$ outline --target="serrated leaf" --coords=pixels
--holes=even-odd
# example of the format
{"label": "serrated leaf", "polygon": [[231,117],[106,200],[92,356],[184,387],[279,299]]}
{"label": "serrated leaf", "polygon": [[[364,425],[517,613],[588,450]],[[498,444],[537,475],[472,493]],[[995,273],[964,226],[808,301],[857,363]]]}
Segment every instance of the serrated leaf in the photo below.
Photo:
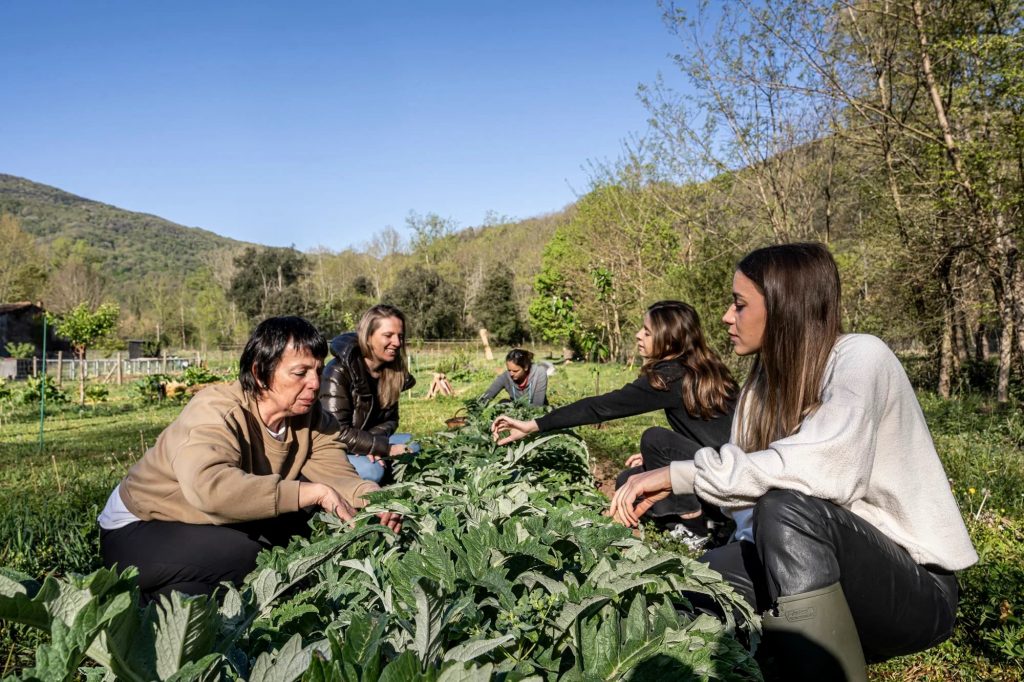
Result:
{"label": "serrated leaf", "polygon": [[606,595],[597,595],[586,598],[581,603],[566,603],[561,610],[555,621],[555,625],[559,632],[565,632],[577,621],[588,616],[596,611],[609,601],[610,597]]}
{"label": "serrated leaf", "polygon": [[[344,642],[339,652],[340,657],[339,664],[346,665],[353,669],[353,672],[358,674],[358,679],[363,681],[376,680],[380,671],[382,637],[387,625],[386,615],[375,616],[365,612],[354,616],[344,634]],[[346,676],[346,679],[355,679],[355,677]]]}
{"label": "serrated leaf", "polygon": [[166,682],[212,682],[223,679],[221,666],[225,659],[220,653],[211,653],[198,660],[187,663],[171,677],[167,678]]}
{"label": "serrated leaf", "polygon": [[415,653],[411,651],[405,651],[385,666],[377,682],[409,682],[413,680],[427,682],[435,682],[436,674],[429,670],[425,673],[421,670],[419,661]]}
{"label": "serrated leaf", "polygon": [[437,678],[437,682],[489,682],[493,674],[493,665],[489,663],[479,666],[468,663],[455,663],[445,667]]}
{"label": "serrated leaf", "polygon": [[156,671],[161,679],[167,679],[187,663],[196,661],[212,653],[219,627],[216,602],[208,597],[186,597],[176,591],[169,596],[161,596],[156,607],[156,628],[153,639],[156,656]]}
{"label": "serrated leaf", "polygon": [[311,655],[314,646],[302,647],[302,637],[298,634],[294,634],[277,652],[265,652],[260,655],[253,666],[250,678],[251,682],[293,682],[301,677],[310,665]]}
{"label": "serrated leaf", "polygon": [[563,595],[567,593],[567,588],[565,584],[549,577],[541,573],[533,571],[525,571],[518,576],[516,582],[521,583],[531,588],[535,585],[540,584],[551,594],[561,594]]}
{"label": "serrated leaf", "polygon": [[413,637],[413,648],[419,655],[420,660],[425,666],[435,658],[445,620],[445,603],[432,591],[428,593],[423,587],[420,581],[412,587],[416,605],[415,622],[415,631]]}
{"label": "serrated leaf", "polygon": [[467,641],[448,650],[443,657],[443,661],[452,661],[467,662],[492,651],[496,648],[508,642],[515,641],[515,637],[509,633],[503,636],[487,639],[475,640]]}

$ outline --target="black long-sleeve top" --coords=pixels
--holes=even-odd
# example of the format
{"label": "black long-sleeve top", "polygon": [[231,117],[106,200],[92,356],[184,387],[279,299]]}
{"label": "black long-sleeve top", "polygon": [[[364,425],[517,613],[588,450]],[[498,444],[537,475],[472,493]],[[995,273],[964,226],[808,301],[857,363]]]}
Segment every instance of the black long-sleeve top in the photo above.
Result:
{"label": "black long-sleeve top", "polygon": [[706,420],[699,415],[690,415],[685,408],[682,395],[682,374],[689,371],[678,360],[666,360],[657,364],[654,369],[665,381],[667,390],[656,390],[644,375],[617,390],[597,396],[582,399],[553,411],[536,420],[539,431],[543,432],[612,420],[659,410],[663,410],[672,429],[703,446],[719,447],[729,441],[735,399],[730,401],[728,411]]}

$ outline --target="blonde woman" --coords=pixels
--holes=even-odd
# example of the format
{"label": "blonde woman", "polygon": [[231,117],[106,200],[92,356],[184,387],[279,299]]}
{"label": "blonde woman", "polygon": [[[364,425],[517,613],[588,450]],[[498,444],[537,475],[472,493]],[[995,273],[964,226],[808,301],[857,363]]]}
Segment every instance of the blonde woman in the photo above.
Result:
{"label": "blonde woman", "polygon": [[415,378],[408,372],[404,341],[405,317],[397,307],[379,303],[365,312],[354,331],[337,336],[330,342],[330,351],[334,357],[323,370],[319,398],[324,409],[335,416],[341,425],[340,438],[348,450],[348,459],[362,478],[379,483],[387,471],[387,457],[408,453],[414,448],[405,434],[395,435],[399,418],[399,394],[415,385]]}
{"label": "blonde woman", "polygon": [[788,244],[756,250],[740,261],[733,280],[733,302],[723,317],[736,353],[754,359],[740,398],[729,444],[699,450],[692,460],[632,476],[613,498],[610,513],[624,524],[635,525],[640,514],[666,495],[691,493],[728,511],[738,524],[733,543],[707,552],[702,559],[724,576],[763,615],[764,647],[781,679],[866,679],[865,660],[880,660],[921,650],[945,640],[952,631],[959,598],[955,572],[976,563],[976,556],[914,392],[899,361],[884,343],[871,335],[841,333],[840,284],[835,260],[822,244]]}

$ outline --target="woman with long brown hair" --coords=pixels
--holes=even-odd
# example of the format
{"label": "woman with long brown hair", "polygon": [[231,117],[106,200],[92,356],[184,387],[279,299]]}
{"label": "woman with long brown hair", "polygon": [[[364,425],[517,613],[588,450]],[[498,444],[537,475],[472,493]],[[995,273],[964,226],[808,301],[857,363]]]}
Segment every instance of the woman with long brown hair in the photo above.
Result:
{"label": "woman with long brown hair", "polygon": [[[667,300],[655,303],[646,310],[642,327],[636,335],[638,353],[644,360],[638,379],[618,390],[577,401],[528,422],[502,415],[493,422],[492,431],[500,444],[507,444],[535,432],[545,432],[663,410],[671,428],[651,427],[641,437],[640,452],[627,460],[628,469],[619,480],[625,480],[629,474],[665,466],[673,461],[691,459],[696,451],[705,446],[718,447],[728,440],[737,385],[720,359],[707,345],[695,310],[685,302]],[[701,503],[692,492],[661,501],[646,514],[666,527],[676,525],[678,535],[693,545],[702,543],[709,530]]]}
{"label": "woman with long brown hair", "polygon": [[707,552],[702,559],[722,574],[762,614],[765,647],[781,679],[866,679],[865,660],[880,660],[925,649],[950,636],[959,600],[955,572],[978,561],[915,395],[899,361],[883,342],[869,334],[842,334],[840,283],[835,260],[822,244],[789,244],[758,249],[739,262],[733,281],[733,303],[723,317],[737,354],[755,357],[739,402],[729,444],[699,451],[693,459],[633,476],[617,491],[609,512],[624,524],[635,525],[640,514],[666,495],[691,493],[726,510],[738,524],[733,543]]}
{"label": "woman with long brown hair", "polygon": [[323,408],[337,418],[341,426],[339,437],[348,449],[348,459],[362,478],[380,483],[387,470],[388,457],[411,452],[408,437],[398,438],[394,435],[398,425],[400,393],[414,386],[415,380],[408,370],[404,343],[405,317],[396,306],[378,304],[366,311],[359,321],[356,331],[339,335],[331,341],[330,350],[334,357],[323,369],[320,396]]}

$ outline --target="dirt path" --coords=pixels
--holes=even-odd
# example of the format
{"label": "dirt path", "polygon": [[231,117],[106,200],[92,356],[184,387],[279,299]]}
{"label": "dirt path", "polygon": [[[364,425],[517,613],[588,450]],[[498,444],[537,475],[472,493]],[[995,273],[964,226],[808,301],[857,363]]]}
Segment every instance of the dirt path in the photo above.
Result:
{"label": "dirt path", "polygon": [[620,471],[616,465],[608,461],[601,461],[595,460],[591,462],[591,471],[599,490],[609,499],[613,496],[615,488],[615,480]]}

